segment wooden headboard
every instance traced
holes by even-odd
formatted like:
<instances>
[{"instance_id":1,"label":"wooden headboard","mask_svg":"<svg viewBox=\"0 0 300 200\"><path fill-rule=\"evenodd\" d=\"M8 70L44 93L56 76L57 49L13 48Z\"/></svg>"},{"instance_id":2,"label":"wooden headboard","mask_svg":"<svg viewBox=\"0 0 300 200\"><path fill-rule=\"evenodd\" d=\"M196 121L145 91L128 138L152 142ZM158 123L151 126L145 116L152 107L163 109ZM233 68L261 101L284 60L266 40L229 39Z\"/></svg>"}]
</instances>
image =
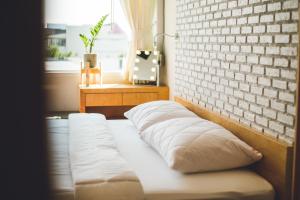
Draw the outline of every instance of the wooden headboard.
<instances>
[{"instance_id":1,"label":"wooden headboard","mask_svg":"<svg viewBox=\"0 0 300 200\"><path fill-rule=\"evenodd\" d=\"M293 146L288 144L284 142L278 141L269 136L267 136L249 127L243 125L235 121L225 117L217 113L201 107L200 106L187 101L180 97L175 97L175 101L183 105L190 110L202 118L212 121L220 125L229 130L238 137L257 150L261 152L264 156L262 160L253 165L254 170L272 184L276 192L276 200L289 200L291 197L291 188L292 166L293 150Z\"/></svg>"}]
</instances>

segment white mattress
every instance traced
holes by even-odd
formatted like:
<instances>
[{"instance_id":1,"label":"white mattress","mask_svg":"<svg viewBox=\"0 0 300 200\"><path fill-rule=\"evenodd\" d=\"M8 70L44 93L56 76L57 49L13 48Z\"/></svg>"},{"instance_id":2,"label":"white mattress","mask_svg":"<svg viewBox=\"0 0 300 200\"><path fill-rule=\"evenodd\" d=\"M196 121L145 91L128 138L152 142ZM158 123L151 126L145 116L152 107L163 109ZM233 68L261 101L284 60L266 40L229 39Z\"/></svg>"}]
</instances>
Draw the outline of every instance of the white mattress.
<instances>
[{"instance_id":1,"label":"white mattress","mask_svg":"<svg viewBox=\"0 0 300 200\"><path fill-rule=\"evenodd\" d=\"M186 200L191 199L204 200L220 199L225 200L229 199L250 200L269 200L274 199L274 192L271 184L254 172L244 169L240 169L218 172L192 174L186 175L178 172L169 168L161 157L149 146L141 140L133 124L128 120L108 120L111 128L114 134L120 150L123 155L127 160L136 173L142 183L145 195L147 200Z\"/></svg>"},{"instance_id":2,"label":"white mattress","mask_svg":"<svg viewBox=\"0 0 300 200\"><path fill-rule=\"evenodd\" d=\"M204 173L185 175L173 170L168 167L163 159L149 146L142 141L132 123L128 120L108 120L109 125L114 135L121 153L127 160L141 181L145 195L145 199L150 200L187 200L191 199L196 200L230 200L274 200L274 192L272 187L268 182L258 175L246 169L238 169L229 171ZM74 190L72 186L72 179L68 162L68 153L67 149L68 141L68 120L48 120L50 141L54 148L52 148L52 158L54 162L51 167L51 174L54 180L55 199L69 200L74 199Z\"/></svg>"},{"instance_id":3,"label":"white mattress","mask_svg":"<svg viewBox=\"0 0 300 200\"><path fill-rule=\"evenodd\" d=\"M74 190L69 161L68 144L69 139L68 130L68 120L63 119L61 120L47 120L48 124L48 133L50 153L51 156L50 161L50 176L52 183L54 192L53 193L54 195L53 199L58 200L74 200Z\"/></svg>"}]
</instances>

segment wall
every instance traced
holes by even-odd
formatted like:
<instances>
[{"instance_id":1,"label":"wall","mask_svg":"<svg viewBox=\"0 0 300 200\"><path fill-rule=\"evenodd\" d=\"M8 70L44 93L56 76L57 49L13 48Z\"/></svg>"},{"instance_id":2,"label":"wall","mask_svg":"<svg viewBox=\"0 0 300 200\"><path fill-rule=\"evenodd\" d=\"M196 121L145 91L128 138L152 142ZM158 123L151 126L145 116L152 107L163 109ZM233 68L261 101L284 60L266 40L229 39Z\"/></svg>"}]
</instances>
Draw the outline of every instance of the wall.
<instances>
[{"instance_id":1,"label":"wall","mask_svg":"<svg viewBox=\"0 0 300 200\"><path fill-rule=\"evenodd\" d=\"M176 27L181 39L176 43L175 77L175 94L183 97L188 100L192 101L256 129L277 138L292 142L295 134L294 128L295 122L295 101L297 57L298 29L298 0L281 0L176 0ZM172 53L172 45L167 43L166 53ZM166 0L166 6L172 9L171 1ZM172 68L172 61L167 68Z\"/></svg>"},{"instance_id":2,"label":"wall","mask_svg":"<svg viewBox=\"0 0 300 200\"><path fill-rule=\"evenodd\" d=\"M45 74L45 88L47 96L47 105L48 111L79 111L79 91L78 86L80 82L80 74L76 72L69 72L51 73L49 72Z\"/></svg>"},{"instance_id":3,"label":"wall","mask_svg":"<svg viewBox=\"0 0 300 200\"><path fill-rule=\"evenodd\" d=\"M79 70L48 70L45 74L45 88L47 96L47 105L48 111L79 111L79 89L78 85L80 84L80 74ZM122 74L117 72L105 72L103 75L102 83L107 84L129 84L128 81L123 80Z\"/></svg>"}]
</instances>

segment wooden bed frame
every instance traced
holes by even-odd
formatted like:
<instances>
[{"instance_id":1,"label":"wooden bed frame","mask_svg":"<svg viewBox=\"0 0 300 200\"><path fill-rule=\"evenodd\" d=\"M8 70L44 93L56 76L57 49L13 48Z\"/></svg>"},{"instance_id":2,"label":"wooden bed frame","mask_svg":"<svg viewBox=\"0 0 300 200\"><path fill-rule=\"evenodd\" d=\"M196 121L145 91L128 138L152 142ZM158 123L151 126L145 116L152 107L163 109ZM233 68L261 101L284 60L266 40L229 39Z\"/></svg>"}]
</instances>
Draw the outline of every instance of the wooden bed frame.
<instances>
[{"instance_id":1,"label":"wooden bed frame","mask_svg":"<svg viewBox=\"0 0 300 200\"><path fill-rule=\"evenodd\" d=\"M229 130L238 137L254 148L261 152L264 156L262 160L253 165L254 170L272 184L276 192L276 200L290 200L291 196L292 162L293 164L293 146L281 141L279 141L271 137L257 131L252 128L245 126L235 121L225 117L217 113L201 107L200 106L187 101L180 97L175 97L175 101L183 105L196 114L201 117L219 124Z\"/></svg>"}]
</instances>

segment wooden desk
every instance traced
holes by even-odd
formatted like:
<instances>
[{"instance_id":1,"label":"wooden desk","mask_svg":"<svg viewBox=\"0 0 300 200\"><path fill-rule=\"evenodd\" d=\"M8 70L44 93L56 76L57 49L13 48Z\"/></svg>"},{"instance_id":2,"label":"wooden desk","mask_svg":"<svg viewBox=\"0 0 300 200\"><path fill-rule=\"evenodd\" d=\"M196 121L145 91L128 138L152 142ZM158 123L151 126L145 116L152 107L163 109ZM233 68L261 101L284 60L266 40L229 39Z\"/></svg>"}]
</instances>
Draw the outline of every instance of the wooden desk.
<instances>
[{"instance_id":1,"label":"wooden desk","mask_svg":"<svg viewBox=\"0 0 300 200\"><path fill-rule=\"evenodd\" d=\"M90 87L86 87L82 85L79 86L80 90L80 112L86 112L88 107L127 107L129 108L139 104L151 101L158 100L169 100L169 91L168 87L163 86L159 87L153 86L127 85L129 84L103 84L100 86L91 85Z\"/></svg>"}]
</instances>

